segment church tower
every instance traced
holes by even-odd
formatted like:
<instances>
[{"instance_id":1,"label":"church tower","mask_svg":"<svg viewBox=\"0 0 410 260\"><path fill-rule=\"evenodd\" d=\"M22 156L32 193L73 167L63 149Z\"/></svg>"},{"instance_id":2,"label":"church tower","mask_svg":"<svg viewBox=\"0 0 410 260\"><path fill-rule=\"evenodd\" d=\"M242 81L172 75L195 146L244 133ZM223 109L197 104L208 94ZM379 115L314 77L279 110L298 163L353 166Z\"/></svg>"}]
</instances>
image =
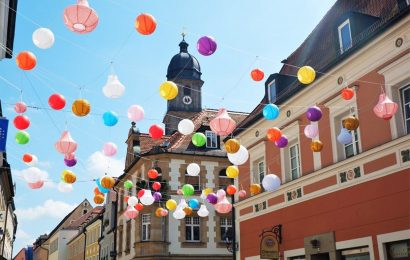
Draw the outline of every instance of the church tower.
<instances>
[{"instance_id":1,"label":"church tower","mask_svg":"<svg viewBox=\"0 0 410 260\"><path fill-rule=\"evenodd\" d=\"M201 79L201 72L198 60L188 52L188 48L189 44L184 39L185 35L183 34L183 38L179 45L181 51L171 59L167 72L167 81L173 81L178 87L178 94L176 98L167 102L167 112L163 120L166 134L169 135L176 131L177 131L178 122L185 118L190 118L197 113L202 111L202 102L201 89L204 82Z\"/></svg>"}]
</instances>

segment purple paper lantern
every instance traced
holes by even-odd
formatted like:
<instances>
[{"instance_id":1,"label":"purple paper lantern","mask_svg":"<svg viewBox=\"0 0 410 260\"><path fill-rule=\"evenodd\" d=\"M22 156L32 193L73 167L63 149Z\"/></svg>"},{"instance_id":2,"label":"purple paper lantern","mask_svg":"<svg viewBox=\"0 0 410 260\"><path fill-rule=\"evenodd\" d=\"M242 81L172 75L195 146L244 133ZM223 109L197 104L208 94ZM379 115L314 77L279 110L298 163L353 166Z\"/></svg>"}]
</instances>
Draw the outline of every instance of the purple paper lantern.
<instances>
[{"instance_id":1,"label":"purple paper lantern","mask_svg":"<svg viewBox=\"0 0 410 260\"><path fill-rule=\"evenodd\" d=\"M322 116L322 112L320 108L316 106L313 106L309 108L306 113L306 116L308 120L313 122L318 121L320 120Z\"/></svg>"},{"instance_id":2,"label":"purple paper lantern","mask_svg":"<svg viewBox=\"0 0 410 260\"><path fill-rule=\"evenodd\" d=\"M162 196L160 192L154 192L153 196L155 201L158 202L162 199Z\"/></svg>"},{"instance_id":3,"label":"purple paper lantern","mask_svg":"<svg viewBox=\"0 0 410 260\"><path fill-rule=\"evenodd\" d=\"M207 196L206 200L211 204L215 205L218 201L218 198L216 194L214 193L209 193Z\"/></svg>"},{"instance_id":4,"label":"purple paper lantern","mask_svg":"<svg viewBox=\"0 0 410 260\"><path fill-rule=\"evenodd\" d=\"M288 138L284 135L282 135L280 139L277 141L275 141L275 145L279 148L285 148L288 144Z\"/></svg>"},{"instance_id":5,"label":"purple paper lantern","mask_svg":"<svg viewBox=\"0 0 410 260\"><path fill-rule=\"evenodd\" d=\"M214 38L209 36L203 36L198 40L197 45L198 52L203 55L206 56L212 55L216 50L217 48L217 44Z\"/></svg>"},{"instance_id":6,"label":"purple paper lantern","mask_svg":"<svg viewBox=\"0 0 410 260\"><path fill-rule=\"evenodd\" d=\"M64 159L64 162L67 167L72 167L76 165L77 164L77 160L74 158L72 159Z\"/></svg>"}]
</instances>

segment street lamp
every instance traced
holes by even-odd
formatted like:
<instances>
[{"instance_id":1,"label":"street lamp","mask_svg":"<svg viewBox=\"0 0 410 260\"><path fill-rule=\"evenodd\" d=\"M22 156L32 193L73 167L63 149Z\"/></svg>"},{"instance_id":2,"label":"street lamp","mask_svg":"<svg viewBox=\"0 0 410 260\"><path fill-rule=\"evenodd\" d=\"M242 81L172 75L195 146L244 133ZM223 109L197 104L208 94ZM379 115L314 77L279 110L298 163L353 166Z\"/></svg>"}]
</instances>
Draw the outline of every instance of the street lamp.
<instances>
[{"instance_id":1,"label":"street lamp","mask_svg":"<svg viewBox=\"0 0 410 260\"><path fill-rule=\"evenodd\" d=\"M239 243L237 242L233 242L230 238L230 236L226 236L225 241L227 245L227 249L229 252L235 254L233 255L237 255L234 253L237 252L239 249Z\"/></svg>"}]
</instances>

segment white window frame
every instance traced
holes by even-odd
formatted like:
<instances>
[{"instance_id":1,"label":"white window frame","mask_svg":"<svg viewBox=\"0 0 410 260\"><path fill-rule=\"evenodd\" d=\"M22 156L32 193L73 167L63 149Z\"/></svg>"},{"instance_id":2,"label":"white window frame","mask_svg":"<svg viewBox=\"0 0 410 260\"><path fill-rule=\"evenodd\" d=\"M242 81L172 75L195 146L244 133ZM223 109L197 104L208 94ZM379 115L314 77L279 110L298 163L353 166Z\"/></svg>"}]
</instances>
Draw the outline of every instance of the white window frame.
<instances>
[{"instance_id":1,"label":"white window frame","mask_svg":"<svg viewBox=\"0 0 410 260\"><path fill-rule=\"evenodd\" d=\"M410 229L406 229L408 230L403 230L394 232L377 235L377 240L379 256L380 260L384 260L389 258L387 258L387 253L385 244L391 242L399 241L404 240L410 239Z\"/></svg>"},{"instance_id":2,"label":"white window frame","mask_svg":"<svg viewBox=\"0 0 410 260\"><path fill-rule=\"evenodd\" d=\"M215 133L212 131L207 130L205 131L206 139L206 148L218 148L218 139L216 133ZM209 145L208 141L208 137L209 138L211 139L211 143ZM212 141L214 140L215 142Z\"/></svg>"},{"instance_id":3,"label":"white window frame","mask_svg":"<svg viewBox=\"0 0 410 260\"><path fill-rule=\"evenodd\" d=\"M275 79L271 81L268 85L268 99L270 103L272 103L276 102L277 95L276 91L277 91L276 81ZM271 94L271 89L273 85L275 89L275 97L273 98Z\"/></svg>"},{"instance_id":4,"label":"white window frame","mask_svg":"<svg viewBox=\"0 0 410 260\"><path fill-rule=\"evenodd\" d=\"M232 222L233 223L231 218L221 217L220 218L220 233L221 233L220 235L222 242L227 242L223 240L223 236L222 229L226 230L225 231L224 233L226 233L229 229L230 227L232 231L233 224L232 226Z\"/></svg>"},{"instance_id":5,"label":"white window frame","mask_svg":"<svg viewBox=\"0 0 410 260\"><path fill-rule=\"evenodd\" d=\"M191 176L187 174L187 171L185 171L185 179L188 178L198 178L198 185L197 190L194 184L193 187L194 185L194 191L201 191L201 178L200 174L197 176ZM188 183L187 181L184 182Z\"/></svg>"},{"instance_id":6,"label":"white window frame","mask_svg":"<svg viewBox=\"0 0 410 260\"><path fill-rule=\"evenodd\" d=\"M406 119L406 109L405 111L406 106L409 107L410 107L410 101L407 103L405 103L404 96L404 91L406 90L410 91L410 85L406 85L398 89L400 97L400 102L399 109L402 110L397 112L401 112L403 117L404 130L404 134L410 134L410 130L409 132L407 132L408 124L410 125L410 114L408 119L407 117Z\"/></svg>"},{"instance_id":7,"label":"white window frame","mask_svg":"<svg viewBox=\"0 0 410 260\"><path fill-rule=\"evenodd\" d=\"M286 135L289 139L288 145L286 148L280 149L281 163L282 183L285 183L291 181L291 179L289 175L291 174L290 169L289 154L290 156L290 147L296 144L300 144L300 128L299 122L297 119L296 121L292 123L283 129L282 130L282 134ZM299 146L299 178L302 174L303 170L303 166L302 162L303 158L301 158L300 151L300 145Z\"/></svg>"},{"instance_id":8,"label":"white window frame","mask_svg":"<svg viewBox=\"0 0 410 260\"><path fill-rule=\"evenodd\" d=\"M185 220L185 238L187 242L200 242L201 238L201 219L198 217L186 217ZM199 227L199 240L195 240L194 237L194 227ZM190 238L186 237L186 229L189 228L191 229L191 236Z\"/></svg>"},{"instance_id":9,"label":"white window frame","mask_svg":"<svg viewBox=\"0 0 410 260\"><path fill-rule=\"evenodd\" d=\"M339 24L338 31L339 39L340 53L343 53L351 48L353 44L351 33L350 19L346 19L340 26ZM349 30L349 34L351 45L345 49L344 50L342 35L342 29L346 26L348 26Z\"/></svg>"},{"instance_id":10,"label":"white window frame","mask_svg":"<svg viewBox=\"0 0 410 260\"><path fill-rule=\"evenodd\" d=\"M264 160L261 160L257 162L257 171L258 175L257 176L258 180L257 180L261 185L263 178L262 179L261 176L262 174L264 178L265 174L266 176L266 168ZM262 168L261 166L262 164Z\"/></svg>"},{"instance_id":11,"label":"white window frame","mask_svg":"<svg viewBox=\"0 0 410 260\"><path fill-rule=\"evenodd\" d=\"M289 146L288 150L288 154L289 166L288 164L289 170L289 181L292 181L297 179L301 177L301 171L300 152L299 144L298 142L294 144ZM296 167L293 167L292 164L292 159L296 159ZM293 170L297 170L297 176L295 179L293 176ZM295 156L292 156L291 151L294 147L295 151Z\"/></svg>"},{"instance_id":12,"label":"white window frame","mask_svg":"<svg viewBox=\"0 0 410 260\"><path fill-rule=\"evenodd\" d=\"M150 241L151 237L150 238L151 232L151 214L142 214L141 219L141 241ZM144 229L145 226L145 231Z\"/></svg>"}]
</instances>

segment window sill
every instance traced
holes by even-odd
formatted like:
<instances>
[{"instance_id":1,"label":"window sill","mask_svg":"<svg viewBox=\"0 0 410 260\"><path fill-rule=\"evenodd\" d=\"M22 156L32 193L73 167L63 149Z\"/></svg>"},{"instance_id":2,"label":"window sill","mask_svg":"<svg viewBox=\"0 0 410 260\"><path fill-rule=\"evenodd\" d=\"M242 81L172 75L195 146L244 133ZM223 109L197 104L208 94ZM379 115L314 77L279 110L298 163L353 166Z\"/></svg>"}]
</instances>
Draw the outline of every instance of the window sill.
<instances>
[{"instance_id":1,"label":"window sill","mask_svg":"<svg viewBox=\"0 0 410 260\"><path fill-rule=\"evenodd\" d=\"M193 244L201 245L205 245L206 243L205 242L197 241L185 241L181 243L186 244L192 245Z\"/></svg>"}]
</instances>

